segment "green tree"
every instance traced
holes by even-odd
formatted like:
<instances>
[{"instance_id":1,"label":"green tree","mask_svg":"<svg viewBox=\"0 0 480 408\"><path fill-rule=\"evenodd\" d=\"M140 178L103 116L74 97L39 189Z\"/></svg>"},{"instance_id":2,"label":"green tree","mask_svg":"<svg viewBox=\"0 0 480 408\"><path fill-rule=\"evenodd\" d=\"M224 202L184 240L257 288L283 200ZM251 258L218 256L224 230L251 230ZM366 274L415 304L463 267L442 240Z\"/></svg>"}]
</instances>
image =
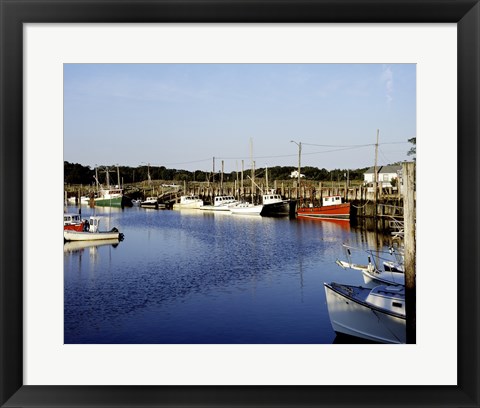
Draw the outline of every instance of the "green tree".
<instances>
[{"instance_id":1,"label":"green tree","mask_svg":"<svg viewBox=\"0 0 480 408\"><path fill-rule=\"evenodd\" d=\"M413 144L413 145L407 153L407 155L411 156L415 156L413 158L414 162L416 159L416 137L408 139L408 142Z\"/></svg>"}]
</instances>

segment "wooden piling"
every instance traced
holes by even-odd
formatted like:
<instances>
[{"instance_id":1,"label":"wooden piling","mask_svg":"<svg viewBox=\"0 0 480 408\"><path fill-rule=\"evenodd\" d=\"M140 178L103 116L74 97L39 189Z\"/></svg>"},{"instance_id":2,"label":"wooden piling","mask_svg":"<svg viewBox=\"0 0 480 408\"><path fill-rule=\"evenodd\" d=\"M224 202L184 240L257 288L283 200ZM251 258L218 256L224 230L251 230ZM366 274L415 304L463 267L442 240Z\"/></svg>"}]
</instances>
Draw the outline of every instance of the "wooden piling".
<instances>
[{"instance_id":1,"label":"wooden piling","mask_svg":"<svg viewBox=\"0 0 480 408\"><path fill-rule=\"evenodd\" d=\"M415 163L403 163L404 201L404 254L406 305L406 338L408 344L416 344L416 249L415 226Z\"/></svg>"}]
</instances>

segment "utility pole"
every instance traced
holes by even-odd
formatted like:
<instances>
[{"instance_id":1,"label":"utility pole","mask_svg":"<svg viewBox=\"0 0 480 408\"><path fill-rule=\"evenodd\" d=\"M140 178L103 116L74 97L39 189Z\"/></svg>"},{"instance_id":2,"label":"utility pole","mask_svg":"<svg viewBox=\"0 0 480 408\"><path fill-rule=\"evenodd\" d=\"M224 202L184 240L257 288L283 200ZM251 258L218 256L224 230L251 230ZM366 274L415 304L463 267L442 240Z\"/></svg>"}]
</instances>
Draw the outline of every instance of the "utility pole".
<instances>
[{"instance_id":1,"label":"utility pole","mask_svg":"<svg viewBox=\"0 0 480 408\"><path fill-rule=\"evenodd\" d=\"M220 184L221 194L223 194L223 183L224 167L224 160L222 160L221 163L222 167L221 176L221 180Z\"/></svg>"},{"instance_id":2,"label":"utility pole","mask_svg":"<svg viewBox=\"0 0 480 408\"><path fill-rule=\"evenodd\" d=\"M253 205L254 201L254 187L255 169L255 163L253 159L253 140L254 139L250 138L250 149L251 169L251 202Z\"/></svg>"},{"instance_id":3,"label":"utility pole","mask_svg":"<svg viewBox=\"0 0 480 408\"><path fill-rule=\"evenodd\" d=\"M375 147L375 152L374 173L374 214L376 218L377 212L377 203L378 183L377 165L378 149L379 131L377 128L377 137Z\"/></svg>"},{"instance_id":4,"label":"utility pole","mask_svg":"<svg viewBox=\"0 0 480 408\"><path fill-rule=\"evenodd\" d=\"M241 194L244 195L244 160L242 160L241 175Z\"/></svg>"},{"instance_id":5,"label":"utility pole","mask_svg":"<svg viewBox=\"0 0 480 408\"><path fill-rule=\"evenodd\" d=\"M300 142L298 143L292 140L290 141L296 144L297 144L298 148L299 148L298 157L298 169L297 194L297 198L301 197L300 196L300 189L301 171L301 157L302 143Z\"/></svg>"},{"instance_id":6,"label":"utility pole","mask_svg":"<svg viewBox=\"0 0 480 408\"><path fill-rule=\"evenodd\" d=\"M213 157L213 163L212 178L212 183L214 183L215 169L215 157Z\"/></svg>"},{"instance_id":7,"label":"utility pole","mask_svg":"<svg viewBox=\"0 0 480 408\"><path fill-rule=\"evenodd\" d=\"M403 163L403 170L402 168L404 187L403 191L404 221L404 257L405 279L406 325L406 339L408 344L416 344L416 248L415 225L415 163L410 162L408 163Z\"/></svg>"}]
</instances>

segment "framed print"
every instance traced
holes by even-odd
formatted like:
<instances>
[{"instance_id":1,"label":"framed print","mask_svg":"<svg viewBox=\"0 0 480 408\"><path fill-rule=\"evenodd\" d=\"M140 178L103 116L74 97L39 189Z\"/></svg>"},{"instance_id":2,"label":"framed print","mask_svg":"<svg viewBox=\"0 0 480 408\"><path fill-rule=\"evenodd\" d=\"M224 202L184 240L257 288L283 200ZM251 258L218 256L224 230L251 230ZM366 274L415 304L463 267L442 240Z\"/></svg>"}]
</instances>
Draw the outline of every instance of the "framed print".
<instances>
[{"instance_id":1,"label":"framed print","mask_svg":"<svg viewBox=\"0 0 480 408\"><path fill-rule=\"evenodd\" d=\"M370 406L478 406L478 202L480 6L477 1L322 1L302 2L262 1L128 1L46 1L0 0L1 8L1 185L0 199L1 349L0 402L3 406L153 406ZM419 290L417 342L400 346L329 344L244 344L236 348L229 344L180 345L176 344L87 344L65 341L63 327L63 268L56 255L56 241L49 233L49 219L55 218L56 187L64 182L58 160L63 154L63 132L69 125L63 116L65 67L73 64L204 63L385 63L416 64L419 189L418 258L422 271L418 276ZM80 149L92 148L79 140Z\"/></svg>"}]
</instances>

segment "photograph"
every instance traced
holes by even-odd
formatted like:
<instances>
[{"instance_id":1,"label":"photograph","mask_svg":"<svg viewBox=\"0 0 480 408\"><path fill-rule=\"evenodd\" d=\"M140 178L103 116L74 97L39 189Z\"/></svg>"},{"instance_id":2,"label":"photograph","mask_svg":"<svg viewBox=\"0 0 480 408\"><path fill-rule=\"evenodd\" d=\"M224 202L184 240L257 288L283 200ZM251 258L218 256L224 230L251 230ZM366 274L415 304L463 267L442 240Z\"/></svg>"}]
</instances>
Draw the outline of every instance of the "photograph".
<instances>
[{"instance_id":1,"label":"photograph","mask_svg":"<svg viewBox=\"0 0 480 408\"><path fill-rule=\"evenodd\" d=\"M371 342L392 344L407 343L407 322L410 318L409 344L415 342L415 307L407 315L406 294L415 290L416 64L386 64L64 64L64 340L66 344L317 344Z\"/></svg>"},{"instance_id":2,"label":"photograph","mask_svg":"<svg viewBox=\"0 0 480 408\"><path fill-rule=\"evenodd\" d=\"M0 407L285 407L479 407L478 279L480 110L480 5L478 0L417 1L395 0L232 1L104 0L20 1L0 0L0 300Z\"/></svg>"}]
</instances>

